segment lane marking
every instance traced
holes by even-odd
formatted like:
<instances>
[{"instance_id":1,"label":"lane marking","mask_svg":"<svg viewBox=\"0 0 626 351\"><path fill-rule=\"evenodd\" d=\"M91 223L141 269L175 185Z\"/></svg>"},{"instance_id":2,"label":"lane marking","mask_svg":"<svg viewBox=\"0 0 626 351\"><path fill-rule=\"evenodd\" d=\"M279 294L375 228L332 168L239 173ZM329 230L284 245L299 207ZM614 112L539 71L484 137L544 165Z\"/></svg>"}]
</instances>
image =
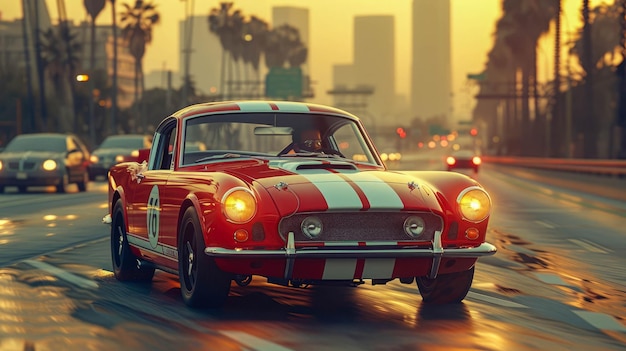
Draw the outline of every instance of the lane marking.
<instances>
[{"instance_id":1,"label":"lane marking","mask_svg":"<svg viewBox=\"0 0 626 351\"><path fill-rule=\"evenodd\" d=\"M542 221L538 220L535 220L534 222L542 226L550 229L554 229L555 227L555 226L547 222Z\"/></svg>"},{"instance_id":2,"label":"lane marking","mask_svg":"<svg viewBox=\"0 0 626 351\"><path fill-rule=\"evenodd\" d=\"M520 308L530 308L527 306L510 301L497 298L477 293L471 291L466 295L473 299L498 305L505 307Z\"/></svg>"},{"instance_id":3,"label":"lane marking","mask_svg":"<svg viewBox=\"0 0 626 351\"><path fill-rule=\"evenodd\" d=\"M590 241L584 239L578 240L580 239L567 239L571 242L581 247L586 250L592 252L608 254L611 250L603 247Z\"/></svg>"},{"instance_id":4,"label":"lane marking","mask_svg":"<svg viewBox=\"0 0 626 351\"><path fill-rule=\"evenodd\" d=\"M535 273L534 275L540 280L545 283L546 283L554 285L559 285L564 286L571 287L574 285L569 284L563 280L557 275L548 273Z\"/></svg>"},{"instance_id":5,"label":"lane marking","mask_svg":"<svg viewBox=\"0 0 626 351\"><path fill-rule=\"evenodd\" d=\"M221 330L218 332L230 338L235 340L240 343L249 347L253 350L260 351L293 351L293 350L257 337L244 332L236 331L227 331Z\"/></svg>"},{"instance_id":6,"label":"lane marking","mask_svg":"<svg viewBox=\"0 0 626 351\"><path fill-rule=\"evenodd\" d=\"M80 287L94 289L98 288L98 284L92 280L86 279L59 268L43 262L29 259L30 260L24 260L23 262L30 265L35 268L45 271L65 281Z\"/></svg>"},{"instance_id":7,"label":"lane marking","mask_svg":"<svg viewBox=\"0 0 626 351\"><path fill-rule=\"evenodd\" d=\"M609 330L622 332L626 332L626 327L618 321L612 316L601 313L592 312L586 311L572 311L577 315L593 326L599 329L604 330Z\"/></svg>"}]
</instances>

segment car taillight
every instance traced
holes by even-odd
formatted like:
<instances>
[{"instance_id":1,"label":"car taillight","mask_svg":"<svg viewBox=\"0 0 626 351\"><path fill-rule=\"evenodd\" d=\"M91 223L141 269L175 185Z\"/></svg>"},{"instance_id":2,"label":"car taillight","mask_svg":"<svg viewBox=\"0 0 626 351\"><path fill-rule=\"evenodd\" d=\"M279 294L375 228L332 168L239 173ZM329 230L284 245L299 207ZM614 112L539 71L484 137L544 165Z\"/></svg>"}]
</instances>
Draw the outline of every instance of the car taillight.
<instances>
[{"instance_id":1,"label":"car taillight","mask_svg":"<svg viewBox=\"0 0 626 351\"><path fill-rule=\"evenodd\" d=\"M454 165L456 162L455 158L451 156L447 157L446 161L448 165Z\"/></svg>"},{"instance_id":2,"label":"car taillight","mask_svg":"<svg viewBox=\"0 0 626 351\"><path fill-rule=\"evenodd\" d=\"M481 163L482 162L480 157L476 156L475 155L472 159L473 164L476 165L480 165Z\"/></svg>"}]
</instances>

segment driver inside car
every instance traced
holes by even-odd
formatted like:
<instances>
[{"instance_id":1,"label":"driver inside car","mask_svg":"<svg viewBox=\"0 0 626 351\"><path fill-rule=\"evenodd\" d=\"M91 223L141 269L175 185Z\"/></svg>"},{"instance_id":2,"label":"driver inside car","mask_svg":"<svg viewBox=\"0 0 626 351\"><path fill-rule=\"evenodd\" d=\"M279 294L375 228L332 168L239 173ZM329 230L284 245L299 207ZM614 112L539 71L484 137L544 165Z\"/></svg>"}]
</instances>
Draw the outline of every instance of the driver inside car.
<instances>
[{"instance_id":1,"label":"driver inside car","mask_svg":"<svg viewBox=\"0 0 626 351\"><path fill-rule=\"evenodd\" d=\"M319 130L313 129L309 129L298 132L294 132L293 137L293 152L321 152L322 146L321 136Z\"/></svg>"}]
</instances>

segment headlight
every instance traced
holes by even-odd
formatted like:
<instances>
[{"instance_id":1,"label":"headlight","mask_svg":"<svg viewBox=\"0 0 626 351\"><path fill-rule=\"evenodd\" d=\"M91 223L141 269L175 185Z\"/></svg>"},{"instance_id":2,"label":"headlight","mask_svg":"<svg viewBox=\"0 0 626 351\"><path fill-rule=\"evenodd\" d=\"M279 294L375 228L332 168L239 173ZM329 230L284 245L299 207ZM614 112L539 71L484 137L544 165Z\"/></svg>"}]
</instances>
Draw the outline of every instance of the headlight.
<instances>
[{"instance_id":1,"label":"headlight","mask_svg":"<svg viewBox=\"0 0 626 351\"><path fill-rule=\"evenodd\" d=\"M457 200L460 212L464 219L473 222L479 222L485 219L489 216L491 208L491 201L489 196L481 187L469 187L461 192L458 197Z\"/></svg>"},{"instance_id":2,"label":"headlight","mask_svg":"<svg viewBox=\"0 0 626 351\"><path fill-rule=\"evenodd\" d=\"M90 157L90 161L93 163L98 163L99 159L98 156L94 155L91 155Z\"/></svg>"},{"instance_id":3,"label":"headlight","mask_svg":"<svg viewBox=\"0 0 626 351\"><path fill-rule=\"evenodd\" d=\"M3 166L3 164L1 160L0 162L0 172L2 170Z\"/></svg>"},{"instance_id":4,"label":"headlight","mask_svg":"<svg viewBox=\"0 0 626 351\"><path fill-rule=\"evenodd\" d=\"M122 155L118 155L115 157L115 161L118 163L122 162L123 160L124 162L124 156Z\"/></svg>"},{"instance_id":5,"label":"headlight","mask_svg":"<svg viewBox=\"0 0 626 351\"><path fill-rule=\"evenodd\" d=\"M420 236L423 232L425 227L425 222L423 218L416 216L410 216L405 220L404 225L404 230L406 234L413 238Z\"/></svg>"},{"instance_id":6,"label":"headlight","mask_svg":"<svg viewBox=\"0 0 626 351\"><path fill-rule=\"evenodd\" d=\"M227 219L235 223L243 223L247 222L255 215L257 206L255 198L249 190L244 188L233 188L225 194L222 200L224 214Z\"/></svg>"},{"instance_id":7,"label":"headlight","mask_svg":"<svg viewBox=\"0 0 626 351\"><path fill-rule=\"evenodd\" d=\"M47 171L52 171L56 169L57 168L57 164L56 161L50 159L43 162L43 169Z\"/></svg>"},{"instance_id":8,"label":"headlight","mask_svg":"<svg viewBox=\"0 0 626 351\"><path fill-rule=\"evenodd\" d=\"M301 229L304 235L311 239L315 239L319 237L323 229L323 225L321 220L318 217L312 216L304 219L301 224Z\"/></svg>"}]
</instances>

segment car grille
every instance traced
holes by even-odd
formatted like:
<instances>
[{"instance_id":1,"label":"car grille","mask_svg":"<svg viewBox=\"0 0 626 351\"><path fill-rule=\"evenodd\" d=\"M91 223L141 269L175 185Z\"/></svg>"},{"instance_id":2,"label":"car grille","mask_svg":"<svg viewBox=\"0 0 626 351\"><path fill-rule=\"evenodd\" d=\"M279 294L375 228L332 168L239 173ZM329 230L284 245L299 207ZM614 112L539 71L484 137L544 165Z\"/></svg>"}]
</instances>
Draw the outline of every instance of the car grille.
<instances>
[{"instance_id":1,"label":"car grille","mask_svg":"<svg viewBox=\"0 0 626 351\"><path fill-rule=\"evenodd\" d=\"M433 241L435 231L442 231L443 220L438 216L429 212L400 212L396 213L380 212L341 213L333 212L323 212L321 213L301 213L282 219L279 224L279 233L285 239L289 232L293 232L295 242L328 241L332 242L349 241ZM323 224L322 234L313 240L303 234L301 227L302 220L310 216L319 217ZM411 215L416 215L422 217L425 223L425 229L422 235L417 238L409 237L404 231L404 221Z\"/></svg>"},{"instance_id":2,"label":"car grille","mask_svg":"<svg viewBox=\"0 0 626 351\"><path fill-rule=\"evenodd\" d=\"M8 162L8 169L11 170L16 170L20 171L25 170L31 170L35 168L36 163L31 161L26 161L22 162L22 167L20 167L20 162L18 161L10 161L12 162Z\"/></svg>"}]
</instances>

